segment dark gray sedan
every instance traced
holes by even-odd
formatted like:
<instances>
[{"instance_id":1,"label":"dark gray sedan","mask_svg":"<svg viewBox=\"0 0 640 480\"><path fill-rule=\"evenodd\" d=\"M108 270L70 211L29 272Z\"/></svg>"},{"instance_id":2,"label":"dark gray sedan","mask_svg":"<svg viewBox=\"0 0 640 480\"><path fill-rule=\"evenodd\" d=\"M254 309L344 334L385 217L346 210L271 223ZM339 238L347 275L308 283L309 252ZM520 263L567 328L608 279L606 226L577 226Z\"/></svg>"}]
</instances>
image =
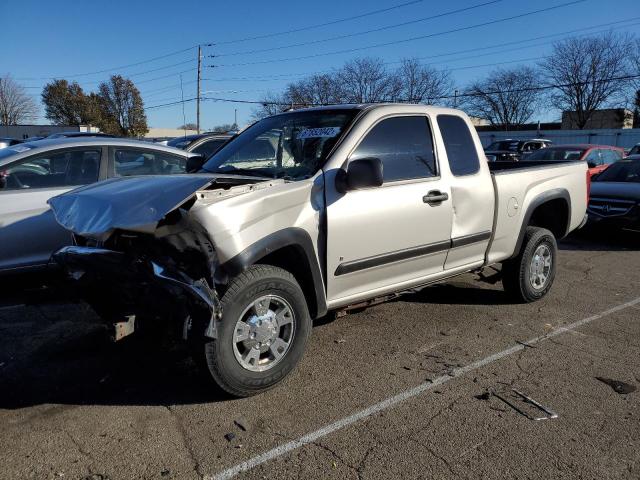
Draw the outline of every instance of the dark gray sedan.
<instances>
[{"instance_id":1,"label":"dark gray sedan","mask_svg":"<svg viewBox=\"0 0 640 480\"><path fill-rule=\"evenodd\" d=\"M71 234L57 223L47 203L49 198L81 186L114 177L141 175L161 175L185 173L188 159L199 155L170 147L133 140L100 137L49 139L15 145L0 150L0 274L36 269L46 267L53 252L66 245L71 244Z\"/></svg>"}]
</instances>

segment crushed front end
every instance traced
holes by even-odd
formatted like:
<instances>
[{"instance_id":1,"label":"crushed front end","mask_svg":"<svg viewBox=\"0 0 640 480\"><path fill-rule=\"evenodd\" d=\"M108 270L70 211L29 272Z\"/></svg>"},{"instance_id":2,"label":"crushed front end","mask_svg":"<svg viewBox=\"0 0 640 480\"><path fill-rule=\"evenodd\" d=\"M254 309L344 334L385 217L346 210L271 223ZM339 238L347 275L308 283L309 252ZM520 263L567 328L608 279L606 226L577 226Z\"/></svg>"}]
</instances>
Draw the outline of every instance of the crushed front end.
<instances>
[{"instance_id":1,"label":"crushed front end","mask_svg":"<svg viewBox=\"0 0 640 480\"><path fill-rule=\"evenodd\" d=\"M74 233L74 244L57 251L53 257L76 282L80 294L106 322L114 325L114 338L119 339L136 330L151 331L168 329L185 339L206 337L216 338L217 323L222 316L216 288L218 260L213 244L204 228L188 215L196 199L196 191L209 188L225 188L243 181L239 179L225 182L208 175L185 175L173 177L139 177L103 182L55 197L49 201L58 222Z\"/></svg>"}]
</instances>

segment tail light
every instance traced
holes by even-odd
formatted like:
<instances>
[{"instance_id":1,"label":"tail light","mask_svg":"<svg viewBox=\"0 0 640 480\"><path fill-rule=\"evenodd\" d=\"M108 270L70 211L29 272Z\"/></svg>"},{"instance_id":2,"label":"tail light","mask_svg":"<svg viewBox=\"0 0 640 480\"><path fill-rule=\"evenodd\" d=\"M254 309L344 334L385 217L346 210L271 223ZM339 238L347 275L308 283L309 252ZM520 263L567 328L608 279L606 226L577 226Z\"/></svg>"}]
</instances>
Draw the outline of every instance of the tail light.
<instances>
[{"instance_id":1,"label":"tail light","mask_svg":"<svg viewBox=\"0 0 640 480\"><path fill-rule=\"evenodd\" d=\"M591 176L589 171L587 168L586 175L586 195L587 205L589 202L590 197L591 181Z\"/></svg>"}]
</instances>

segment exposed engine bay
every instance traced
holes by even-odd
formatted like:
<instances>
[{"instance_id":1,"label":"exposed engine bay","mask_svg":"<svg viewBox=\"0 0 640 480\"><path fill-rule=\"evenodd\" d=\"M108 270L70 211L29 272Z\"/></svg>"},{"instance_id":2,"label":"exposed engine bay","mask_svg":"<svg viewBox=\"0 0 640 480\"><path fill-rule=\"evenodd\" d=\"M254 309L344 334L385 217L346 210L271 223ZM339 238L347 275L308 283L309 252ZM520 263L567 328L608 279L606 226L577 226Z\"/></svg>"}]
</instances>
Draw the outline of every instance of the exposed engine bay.
<instances>
[{"instance_id":1,"label":"exposed engine bay","mask_svg":"<svg viewBox=\"0 0 640 480\"><path fill-rule=\"evenodd\" d=\"M117 340L125 335L121 334L123 322L130 326L134 318L136 330L158 328L158 322L165 322L186 340L194 333L216 339L216 323L222 316L217 292L228 281L221 270L214 246L207 232L189 212L198 199L226 198L253 190L253 185L264 180L260 178L198 174L170 177L116 179L50 199L50 203L58 222L73 232L74 245L59 250L53 257L77 283L82 295L104 320L115 325ZM127 326L126 332L132 333L135 328Z\"/></svg>"}]
</instances>

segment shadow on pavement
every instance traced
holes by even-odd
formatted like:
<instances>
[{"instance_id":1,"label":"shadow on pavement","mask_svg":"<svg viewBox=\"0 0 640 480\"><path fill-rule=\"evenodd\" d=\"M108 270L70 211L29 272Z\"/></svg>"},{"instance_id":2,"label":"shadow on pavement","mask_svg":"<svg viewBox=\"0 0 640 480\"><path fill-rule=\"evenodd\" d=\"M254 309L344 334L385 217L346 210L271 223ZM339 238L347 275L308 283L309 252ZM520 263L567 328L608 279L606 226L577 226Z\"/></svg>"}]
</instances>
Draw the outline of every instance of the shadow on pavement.
<instances>
[{"instance_id":1,"label":"shadow on pavement","mask_svg":"<svg viewBox=\"0 0 640 480\"><path fill-rule=\"evenodd\" d=\"M133 337L114 343L109 338L110 333L88 306L82 303L74 304L7 307L0 309L0 408L14 409L43 404L104 405L166 405L221 401L229 398L216 390L212 382L198 370L185 347L176 345L169 348Z\"/></svg>"},{"instance_id":2,"label":"shadow on pavement","mask_svg":"<svg viewBox=\"0 0 640 480\"><path fill-rule=\"evenodd\" d=\"M591 251L636 251L640 250L640 232L627 231L618 229L607 229L587 226L580 230L574 232L564 239L560 241L558 246L560 250Z\"/></svg>"},{"instance_id":3,"label":"shadow on pavement","mask_svg":"<svg viewBox=\"0 0 640 480\"><path fill-rule=\"evenodd\" d=\"M398 297L395 301L435 304L470 305L498 305L514 303L503 290L500 283L493 287L477 287L469 283L451 282L444 284L438 284L425 288L421 290Z\"/></svg>"}]
</instances>

